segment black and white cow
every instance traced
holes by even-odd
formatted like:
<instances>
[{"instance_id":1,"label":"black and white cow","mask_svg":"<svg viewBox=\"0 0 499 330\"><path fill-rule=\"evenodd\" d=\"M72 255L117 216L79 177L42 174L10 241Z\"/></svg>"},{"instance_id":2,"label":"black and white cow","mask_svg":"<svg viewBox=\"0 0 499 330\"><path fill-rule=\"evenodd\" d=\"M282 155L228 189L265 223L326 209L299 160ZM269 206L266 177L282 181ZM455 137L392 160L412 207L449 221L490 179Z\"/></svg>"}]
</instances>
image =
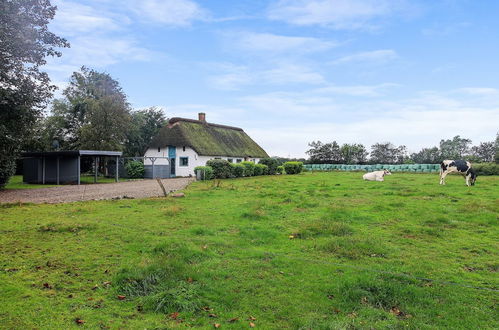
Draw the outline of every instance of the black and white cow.
<instances>
[{"instance_id":1,"label":"black and white cow","mask_svg":"<svg viewBox=\"0 0 499 330\"><path fill-rule=\"evenodd\" d=\"M445 160L441 163L440 176L440 184L445 185L445 178L447 174L455 172L460 173L465 176L467 186L474 185L476 180L477 175L472 167L470 162L462 160Z\"/></svg>"}]
</instances>

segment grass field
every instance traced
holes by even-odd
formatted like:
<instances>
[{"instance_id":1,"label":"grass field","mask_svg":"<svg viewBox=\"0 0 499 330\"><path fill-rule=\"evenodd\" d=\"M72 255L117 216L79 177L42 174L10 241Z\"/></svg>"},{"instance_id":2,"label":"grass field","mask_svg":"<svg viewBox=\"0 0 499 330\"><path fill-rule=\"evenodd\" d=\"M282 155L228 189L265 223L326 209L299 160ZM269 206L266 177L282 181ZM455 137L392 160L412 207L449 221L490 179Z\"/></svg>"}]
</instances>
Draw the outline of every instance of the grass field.
<instances>
[{"instance_id":1,"label":"grass field","mask_svg":"<svg viewBox=\"0 0 499 330\"><path fill-rule=\"evenodd\" d=\"M49 184L32 184L24 183L22 174L11 177L11 178L5 188L6 189L37 189L42 188L57 187L57 185ZM82 184L94 184L94 176L88 175L82 175L80 179ZM114 183L115 179L113 178L100 176L97 183ZM120 181L129 181L126 179L120 179Z\"/></svg>"},{"instance_id":2,"label":"grass field","mask_svg":"<svg viewBox=\"0 0 499 330\"><path fill-rule=\"evenodd\" d=\"M479 177L475 187L466 187L461 176L448 176L446 186L439 186L437 174L394 174L382 182L363 182L360 173L306 173L294 176L275 176L195 183L185 190L186 198L98 201L57 205L0 205L0 328L147 328L152 329L190 326L212 328L218 323L222 329L257 328L327 329L350 328L442 328L459 329L498 328L498 254L499 177Z\"/></svg>"}]
</instances>

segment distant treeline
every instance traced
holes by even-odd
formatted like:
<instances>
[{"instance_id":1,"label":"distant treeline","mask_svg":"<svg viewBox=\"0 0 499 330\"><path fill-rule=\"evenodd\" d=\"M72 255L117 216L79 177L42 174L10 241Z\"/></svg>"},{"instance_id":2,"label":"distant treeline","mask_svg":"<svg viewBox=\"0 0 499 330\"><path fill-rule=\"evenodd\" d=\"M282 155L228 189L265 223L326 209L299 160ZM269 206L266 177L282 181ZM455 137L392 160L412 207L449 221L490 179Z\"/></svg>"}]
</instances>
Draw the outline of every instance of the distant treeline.
<instances>
[{"instance_id":1,"label":"distant treeline","mask_svg":"<svg viewBox=\"0 0 499 330\"><path fill-rule=\"evenodd\" d=\"M368 152L366 147L361 144L344 144L340 146L336 141L325 143L318 141L314 141L308 144L310 148L306 153L310 156L306 163L317 164L409 164L413 163L424 164L435 164L440 162L445 159L464 159L475 163L488 162L494 162L499 163L499 132L496 137L495 141L484 142L472 147L472 140L456 136L451 139L440 141L439 146L424 148L416 153L409 154L405 145L397 146L390 142L378 143L373 144Z\"/></svg>"}]
</instances>

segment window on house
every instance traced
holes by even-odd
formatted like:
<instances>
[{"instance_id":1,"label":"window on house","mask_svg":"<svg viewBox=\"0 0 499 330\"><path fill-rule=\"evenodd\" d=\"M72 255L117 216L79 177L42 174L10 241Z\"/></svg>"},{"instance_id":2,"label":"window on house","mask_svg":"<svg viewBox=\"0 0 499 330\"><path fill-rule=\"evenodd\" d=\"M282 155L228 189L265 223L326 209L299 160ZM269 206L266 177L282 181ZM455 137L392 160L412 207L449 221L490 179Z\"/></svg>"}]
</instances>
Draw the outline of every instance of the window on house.
<instances>
[{"instance_id":1,"label":"window on house","mask_svg":"<svg viewBox=\"0 0 499 330\"><path fill-rule=\"evenodd\" d=\"M158 147L158 154L160 151L160 147Z\"/></svg>"},{"instance_id":2,"label":"window on house","mask_svg":"<svg viewBox=\"0 0 499 330\"><path fill-rule=\"evenodd\" d=\"M229 163L233 163L233 159L232 158L228 158L228 161Z\"/></svg>"},{"instance_id":3,"label":"window on house","mask_svg":"<svg viewBox=\"0 0 499 330\"><path fill-rule=\"evenodd\" d=\"M220 157L216 157L213 159L222 159Z\"/></svg>"},{"instance_id":4,"label":"window on house","mask_svg":"<svg viewBox=\"0 0 499 330\"><path fill-rule=\"evenodd\" d=\"M237 163L241 163L242 161L242 159L237 159L236 161Z\"/></svg>"},{"instance_id":5,"label":"window on house","mask_svg":"<svg viewBox=\"0 0 499 330\"><path fill-rule=\"evenodd\" d=\"M183 166L188 166L188 157L180 157L180 164L178 165Z\"/></svg>"},{"instance_id":6,"label":"window on house","mask_svg":"<svg viewBox=\"0 0 499 330\"><path fill-rule=\"evenodd\" d=\"M186 148L187 147L183 146L183 150L185 153Z\"/></svg>"}]
</instances>

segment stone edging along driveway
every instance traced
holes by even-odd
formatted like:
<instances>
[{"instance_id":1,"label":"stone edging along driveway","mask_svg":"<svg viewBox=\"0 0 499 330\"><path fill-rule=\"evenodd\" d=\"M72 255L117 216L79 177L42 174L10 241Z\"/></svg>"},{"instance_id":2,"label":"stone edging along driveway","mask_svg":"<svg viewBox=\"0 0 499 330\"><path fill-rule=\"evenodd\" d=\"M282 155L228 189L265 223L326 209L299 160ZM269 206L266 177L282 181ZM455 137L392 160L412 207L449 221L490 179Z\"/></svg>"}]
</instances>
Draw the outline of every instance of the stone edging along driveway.
<instances>
[{"instance_id":1,"label":"stone edging along driveway","mask_svg":"<svg viewBox=\"0 0 499 330\"><path fill-rule=\"evenodd\" d=\"M62 203L91 200L111 199L118 198L140 198L164 196L163 191L156 180L149 180L139 180L115 183L76 185L66 185L58 187L33 189L24 189L0 190L0 203ZM161 181L167 193L170 192L183 189L190 183L196 180L193 178L175 178L173 179L162 179Z\"/></svg>"}]
</instances>

